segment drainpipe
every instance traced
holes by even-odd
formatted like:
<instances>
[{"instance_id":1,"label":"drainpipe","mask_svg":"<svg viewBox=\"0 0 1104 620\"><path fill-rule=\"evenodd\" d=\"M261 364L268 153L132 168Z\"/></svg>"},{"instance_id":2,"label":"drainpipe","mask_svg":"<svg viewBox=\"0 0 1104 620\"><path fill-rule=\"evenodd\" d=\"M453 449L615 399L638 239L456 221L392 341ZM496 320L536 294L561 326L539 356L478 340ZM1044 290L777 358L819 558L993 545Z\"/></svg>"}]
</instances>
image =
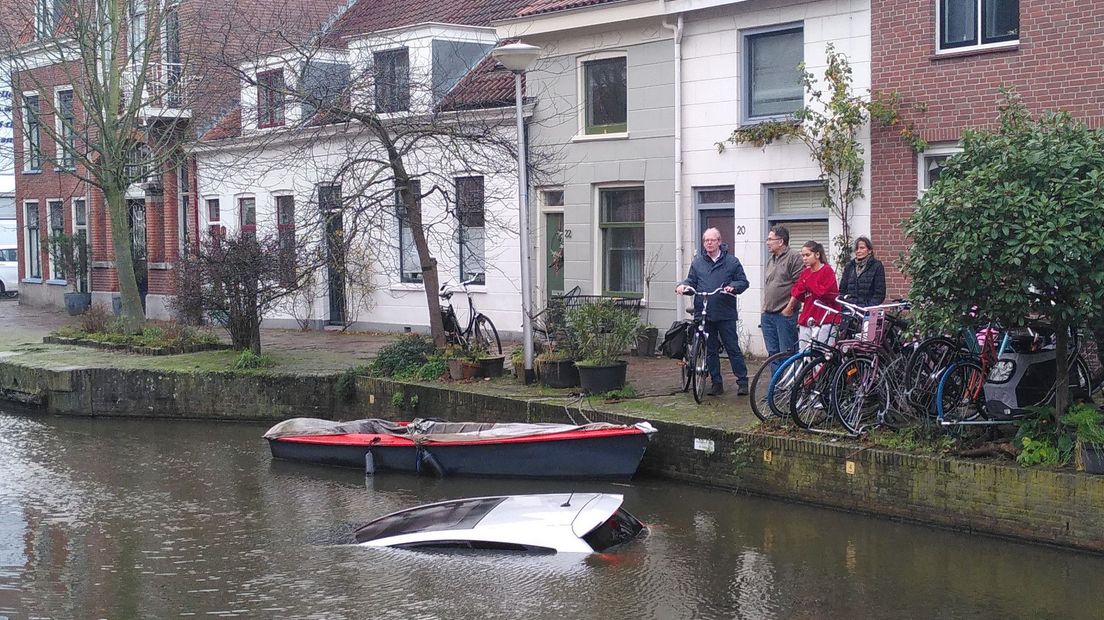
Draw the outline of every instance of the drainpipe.
<instances>
[{"instance_id":1,"label":"drainpipe","mask_svg":"<svg viewBox=\"0 0 1104 620\"><path fill-rule=\"evenodd\" d=\"M675 25L670 24L664 19L663 26L673 32L674 48L674 195L675 217L674 227L675 231L675 262L676 282L680 281L682 274L686 272L683 261L684 253L684 234L683 230L684 216L682 206L682 166L683 160L681 110L682 93L681 72L681 42L683 31L683 15L679 14ZM676 313L675 320L679 320L683 315L685 304L684 296L678 295L676 299Z\"/></svg>"}]
</instances>

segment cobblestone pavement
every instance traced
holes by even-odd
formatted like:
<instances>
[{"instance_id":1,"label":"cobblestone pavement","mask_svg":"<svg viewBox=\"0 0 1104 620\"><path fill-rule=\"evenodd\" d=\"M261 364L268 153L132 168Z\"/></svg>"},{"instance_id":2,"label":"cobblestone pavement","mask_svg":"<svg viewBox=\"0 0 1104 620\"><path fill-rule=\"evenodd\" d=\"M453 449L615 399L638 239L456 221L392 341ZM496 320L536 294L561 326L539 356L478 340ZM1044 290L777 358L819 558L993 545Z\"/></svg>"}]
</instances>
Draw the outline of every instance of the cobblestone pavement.
<instances>
[{"instance_id":1,"label":"cobblestone pavement","mask_svg":"<svg viewBox=\"0 0 1104 620\"><path fill-rule=\"evenodd\" d=\"M697 405L690 394L681 392L681 379L678 361L665 358L629 356L628 361L628 380L635 390L638 398L611 405L591 403L604 409L655 418L694 421L730 428L745 428L754 422L746 397L737 396L735 379L729 375L726 359L721 361L726 375L726 393L719 397L708 397L704 403ZM381 347L395 339L399 334L343 331L305 331L265 328L262 332L263 349L280 360L278 370L308 374L331 373L370 362ZM32 307L13 300L0 300L0 351L27 350L33 345L41 345L41 338L56 328L78 321L59 309ZM169 360L117 353L71 349L63 355L100 366L139 367L166 364ZM485 388L507 396L522 398L556 395L570 396L571 391L554 391L538 388L527 388L508 381L501 381ZM510 352L519 345L514 342L504 342L504 350ZM749 371L754 373L758 365L749 359Z\"/></svg>"}]
</instances>

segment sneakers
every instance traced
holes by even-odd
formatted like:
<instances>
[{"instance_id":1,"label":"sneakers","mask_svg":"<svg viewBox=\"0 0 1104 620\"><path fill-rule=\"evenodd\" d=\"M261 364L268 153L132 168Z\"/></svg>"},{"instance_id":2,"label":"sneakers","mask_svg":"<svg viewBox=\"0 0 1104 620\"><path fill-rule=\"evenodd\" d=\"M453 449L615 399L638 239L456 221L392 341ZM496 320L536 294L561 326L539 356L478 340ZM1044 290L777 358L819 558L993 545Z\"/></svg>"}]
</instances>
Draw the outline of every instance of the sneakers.
<instances>
[{"instance_id":1,"label":"sneakers","mask_svg":"<svg viewBox=\"0 0 1104 620\"><path fill-rule=\"evenodd\" d=\"M707 395L712 396L719 396L724 393L724 389L722 384L718 383L713 383L711 387L707 393Z\"/></svg>"}]
</instances>

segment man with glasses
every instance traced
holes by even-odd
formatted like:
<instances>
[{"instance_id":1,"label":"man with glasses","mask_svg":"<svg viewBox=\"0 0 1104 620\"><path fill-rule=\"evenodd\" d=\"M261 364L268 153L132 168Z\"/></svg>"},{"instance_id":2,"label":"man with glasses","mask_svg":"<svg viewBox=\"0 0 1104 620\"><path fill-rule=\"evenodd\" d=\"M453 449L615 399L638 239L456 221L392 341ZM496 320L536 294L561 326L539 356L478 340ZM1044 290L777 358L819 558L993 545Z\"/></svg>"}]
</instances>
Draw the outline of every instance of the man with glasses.
<instances>
[{"instance_id":1,"label":"man with glasses","mask_svg":"<svg viewBox=\"0 0 1104 620\"><path fill-rule=\"evenodd\" d=\"M799 253L790 249L788 245L789 237L789 230L780 224L770 228L766 238L767 247L770 253L766 267L763 295L761 326L768 355L773 355L781 351L794 351L797 345L798 335L795 309L786 314L786 308L791 296L791 289L804 267Z\"/></svg>"}]
</instances>

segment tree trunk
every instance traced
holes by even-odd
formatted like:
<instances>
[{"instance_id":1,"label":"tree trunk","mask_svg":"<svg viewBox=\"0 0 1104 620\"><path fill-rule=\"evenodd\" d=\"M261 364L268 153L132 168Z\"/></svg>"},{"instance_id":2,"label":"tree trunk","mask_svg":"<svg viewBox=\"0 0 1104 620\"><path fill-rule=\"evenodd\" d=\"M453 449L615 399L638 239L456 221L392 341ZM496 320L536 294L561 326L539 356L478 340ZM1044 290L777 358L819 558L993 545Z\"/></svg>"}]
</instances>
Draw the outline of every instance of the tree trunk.
<instances>
[{"instance_id":1,"label":"tree trunk","mask_svg":"<svg viewBox=\"0 0 1104 620\"><path fill-rule=\"evenodd\" d=\"M414 242L418 253L424 289L426 295L429 314L430 329L434 344L438 347L444 347L447 343L441 311L439 295L439 282L436 259L430 254L422 222L422 216L418 200L413 196L411 191L404 192L407 214L407 220L410 226ZM406 180L400 181L400 185L408 185L409 181L403 170L401 176ZM400 179L399 174L395 176Z\"/></svg>"},{"instance_id":2,"label":"tree trunk","mask_svg":"<svg viewBox=\"0 0 1104 620\"><path fill-rule=\"evenodd\" d=\"M104 189L104 196L111 223L112 243L122 304L122 315L127 331L134 334L140 331L145 321L145 317L135 275L128 207L122 191Z\"/></svg>"},{"instance_id":3,"label":"tree trunk","mask_svg":"<svg viewBox=\"0 0 1104 620\"><path fill-rule=\"evenodd\" d=\"M1070 366L1067 354L1069 337L1069 328L1065 321L1060 319L1055 321L1056 337L1056 368L1055 391L1055 421L1060 422L1069 405L1069 384Z\"/></svg>"}]
</instances>

